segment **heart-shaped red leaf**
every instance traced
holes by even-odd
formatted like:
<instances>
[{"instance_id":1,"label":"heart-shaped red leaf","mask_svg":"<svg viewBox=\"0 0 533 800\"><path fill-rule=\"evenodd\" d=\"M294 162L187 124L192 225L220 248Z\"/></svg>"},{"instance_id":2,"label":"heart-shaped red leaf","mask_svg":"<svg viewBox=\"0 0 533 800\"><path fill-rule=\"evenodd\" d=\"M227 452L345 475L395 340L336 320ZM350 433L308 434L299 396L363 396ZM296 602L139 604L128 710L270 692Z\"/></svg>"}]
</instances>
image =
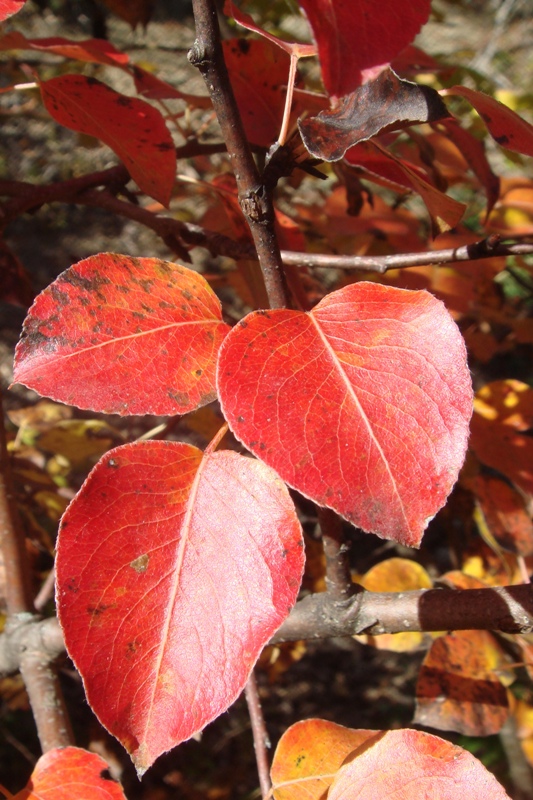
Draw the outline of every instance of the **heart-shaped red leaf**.
<instances>
[{"instance_id":1,"label":"heart-shaped red leaf","mask_svg":"<svg viewBox=\"0 0 533 800\"><path fill-rule=\"evenodd\" d=\"M37 297L26 319L21 339L16 350L14 380L56 400L83 408L109 413L128 414L183 414L215 399L215 368L218 349L229 328L222 320L220 303L203 276L182 266L156 259L138 258L115 254L99 254L73 265Z\"/></svg>"},{"instance_id":2,"label":"heart-shaped red leaf","mask_svg":"<svg viewBox=\"0 0 533 800\"><path fill-rule=\"evenodd\" d=\"M44 754L37 762L27 787L15 795L12 800L89 800L127 800L120 785L110 777L107 764L99 755L74 747L52 749Z\"/></svg>"},{"instance_id":3,"label":"heart-shaped red leaf","mask_svg":"<svg viewBox=\"0 0 533 800\"><path fill-rule=\"evenodd\" d=\"M125 745L141 774L163 753L197 732L226 709L240 693L261 650L289 612L296 599L302 575L304 556L301 529L289 493L277 475L262 463L228 451L203 453L189 444L155 441L125 445L107 453L91 473L64 516L59 535L56 569L58 608L68 650L83 678L88 700L103 725Z\"/></svg>"},{"instance_id":4,"label":"heart-shaped red leaf","mask_svg":"<svg viewBox=\"0 0 533 800\"><path fill-rule=\"evenodd\" d=\"M436 736L418 731L406 729L389 731L367 748L361 748L360 754L339 770L328 794L328 800L419 800L426 797L435 800L511 800L492 774L470 753Z\"/></svg>"},{"instance_id":5,"label":"heart-shaped red leaf","mask_svg":"<svg viewBox=\"0 0 533 800\"><path fill-rule=\"evenodd\" d=\"M109 146L120 158L142 191L168 206L176 172L176 153L172 138L160 112L145 101L120 94L98 80L80 75L69 74L40 82L41 95L47 110L56 121L68 128L97 138Z\"/></svg>"},{"instance_id":6,"label":"heart-shaped red leaf","mask_svg":"<svg viewBox=\"0 0 533 800\"><path fill-rule=\"evenodd\" d=\"M428 521L444 503L464 458L472 406L472 389L463 339L443 304L425 292L414 292L363 282L346 287L327 296L309 314L288 310L251 313L231 331L221 347L216 382L224 414L236 436L295 488L318 503L331 508L365 530L410 545L418 545Z\"/></svg>"},{"instance_id":7,"label":"heart-shaped red leaf","mask_svg":"<svg viewBox=\"0 0 533 800\"><path fill-rule=\"evenodd\" d=\"M431 0L411 0L407 3L399 3L395 0L350 0L299 0L312 28L314 37L318 47L324 85L331 96L338 97L348 94L364 82L366 75L391 61L407 45L412 41L429 16Z\"/></svg>"}]
</instances>

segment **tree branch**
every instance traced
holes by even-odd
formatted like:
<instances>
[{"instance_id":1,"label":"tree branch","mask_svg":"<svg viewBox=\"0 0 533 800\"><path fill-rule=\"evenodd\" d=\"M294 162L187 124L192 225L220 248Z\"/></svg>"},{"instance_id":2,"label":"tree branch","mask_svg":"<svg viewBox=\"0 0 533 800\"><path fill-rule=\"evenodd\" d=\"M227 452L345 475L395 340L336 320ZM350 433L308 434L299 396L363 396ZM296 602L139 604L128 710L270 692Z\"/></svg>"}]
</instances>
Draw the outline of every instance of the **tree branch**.
<instances>
[{"instance_id":1,"label":"tree branch","mask_svg":"<svg viewBox=\"0 0 533 800\"><path fill-rule=\"evenodd\" d=\"M224 59L215 4L213 0L193 0L193 8L197 38L188 55L189 61L199 69L206 83L225 141L236 179L240 205L251 230L271 308L287 307L289 297L282 266L280 251L274 229L274 210L271 196L262 182L246 137L242 121L233 92Z\"/></svg>"},{"instance_id":2,"label":"tree branch","mask_svg":"<svg viewBox=\"0 0 533 800\"><path fill-rule=\"evenodd\" d=\"M503 243L499 236L491 236L477 242L459 247L439 250L381 256L356 256L321 254L282 251L283 264L297 266L369 271L382 274L393 269L471 261L487 258L526 255L533 255L533 242L517 242Z\"/></svg>"},{"instance_id":3,"label":"tree branch","mask_svg":"<svg viewBox=\"0 0 533 800\"><path fill-rule=\"evenodd\" d=\"M339 601L329 596L327 592L310 595L297 603L289 616L271 640L271 644L289 641L318 639L359 634L375 635L411 631L491 630L512 633L533 632L533 584L513 586L463 590L446 588L393 593L375 593L362 590L349 599Z\"/></svg>"},{"instance_id":4,"label":"tree branch","mask_svg":"<svg viewBox=\"0 0 533 800\"><path fill-rule=\"evenodd\" d=\"M348 555L351 544L343 534L343 523L340 517L331 509L323 507L318 507L318 518L322 534L324 552L326 560L326 583L328 595L333 599L339 601L345 600L352 596L357 590L356 585L352 582Z\"/></svg>"}]
</instances>

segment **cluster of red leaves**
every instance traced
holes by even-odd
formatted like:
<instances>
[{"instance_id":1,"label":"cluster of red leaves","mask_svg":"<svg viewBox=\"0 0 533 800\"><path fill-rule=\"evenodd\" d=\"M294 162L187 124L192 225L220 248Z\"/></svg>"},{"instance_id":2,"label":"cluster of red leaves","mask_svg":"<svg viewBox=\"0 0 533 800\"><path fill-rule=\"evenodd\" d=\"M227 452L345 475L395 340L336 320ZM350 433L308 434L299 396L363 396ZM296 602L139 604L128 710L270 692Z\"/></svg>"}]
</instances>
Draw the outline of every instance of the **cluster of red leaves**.
<instances>
[{"instance_id":1,"label":"cluster of red leaves","mask_svg":"<svg viewBox=\"0 0 533 800\"><path fill-rule=\"evenodd\" d=\"M484 361L486 321L507 325L509 337L530 343L532 332L497 293L494 281L503 264L469 266L460 273L421 267L406 278L390 273L384 283L341 281L309 311L309 288L319 293L316 283L292 276L302 310L253 311L230 329L210 283L192 270L165 261L100 254L72 266L38 297L27 318L16 358L15 379L58 401L109 414L188 414L217 398L233 433L258 460L216 449L220 435L202 452L188 443L155 441L127 444L104 454L63 516L57 552L57 601L68 650L82 676L90 705L130 753L141 775L160 754L199 731L235 701L262 649L296 602L303 570L303 538L295 508L284 483L364 529L400 543L417 546L430 519L443 507L464 462L473 395L462 332L475 357ZM401 194L417 193L427 205L435 231L447 232L454 245L468 242L470 235L459 227L466 206L445 193L445 187L464 178L467 156L474 180L486 190L490 229L505 225L505 204L481 143L452 117L440 96L459 95L478 111L493 137L510 150L533 155L533 128L486 94L454 85L441 91L398 77L419 72L407 47L429 14L429 0L417 0L397 19L397 3L350 5L301 0L315 38L327 96L306 106L317 115L299 121L300 134L309 154L324 161L341 161L345 180L318 210L295 206L293 220L278 212L277 225L291 248L306 243L294 226L309 221L331 251L365 252L377 229L393 248L423 249L418 218L358 191L360 176ZM275 798L289 800L304 788L311 798L416 797L429 779L435 798L457 798L468 784L470 797L506 797L490 775L469 754L422 732L347 731L319 720L294 726L279 745L272 772ZM524 557L533 551L529 513L533 489L528 415L509 398L514 391L529 409L531 390L507 383L478 394L471 439L472 456L462 481L495 539ZM169 206L174 188L176 160L173 140L163 115L147 101L122 95L95 79L74 73L38 82L45 107L58 123L106 142L122 161L142 192ZM430 647L419 678L417 722L479 735L498 731L510 712L503 650L491 633L440 635ZM261 40L224 42L225 55L248 137L255 145L272 145L281 122L289 62L270 34ZM123 70L147 99L178 99L202 111L207 98L185 95L130 62L125 54L99 40L27 39L13 31L0 39L0 49L33 49ZM54 792L60 760L99 797L120 797L122 791L94 772L98 766L70 751L45 756L35 775L35 797ZM215 183L236 238L245 238L231 184ZM281 42L291 61L312 54L314 47ZM360 581L370 589L391 588L388 579L367 573ZM453 586L469 583L466 559L461 574L444 576ZM365 27L364 46L353 48L353 31ZM0 18L16 12L21 3L2 3ZM398 133L416 124L426 124L425 135ZM248 298L255 290L244 269L240 272ZM292 118L305 107L305 93L299 93ZM237 22L259 31L241 12L234 12ZM420 646L421 640L406 640L397 650ZM416 588L408 574L397 589ZM486 468L498 469L501 478L488 477ZM358 215L345 215L347 201ZM432 585L428 575L413 580Z\"/></svg>"}]
</instances>

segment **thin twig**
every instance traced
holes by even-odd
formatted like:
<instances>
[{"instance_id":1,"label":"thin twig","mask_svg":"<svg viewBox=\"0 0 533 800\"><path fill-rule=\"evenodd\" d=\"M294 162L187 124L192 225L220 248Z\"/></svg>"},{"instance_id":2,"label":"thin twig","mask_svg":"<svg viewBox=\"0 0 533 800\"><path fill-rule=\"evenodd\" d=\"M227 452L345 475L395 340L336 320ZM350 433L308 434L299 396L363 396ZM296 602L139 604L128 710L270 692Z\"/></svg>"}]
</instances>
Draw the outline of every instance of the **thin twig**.
<instances>
[{"instance_id":1,"label":"thin twig","mask_svg":"<svg viewBox=\"0 0 533 800\"><path fill-rule=\"evenodd\" d=\"M251 724L257 766L260 785L263 800L266 800L270 795L271 786L269 762L267 750L270 746L270 742L264 721L254 672L252 671L245 687L245 696L248 708Z\"/></svg>"},{"instance_id":2,"label":"thin twig","mask_svg":"<svg viewBox=\"0 0 533 800\"><path fill-rule=\"evenodd\" d=\"M490 237L471 244L440 250L378 256L355 256L307 253L290 251L282 251L283 264L305 267L370 271L382 274L393 269L471 261L488 258L533 255L533 242L513 242L506 244L501 242L498 237ZM492 238L497 240L491 243Z\"/></svg>"},{"instance_id":3,"label":"thin twig","mask_svg":"<svg viewBox=\"0 0 533 800\"><path fill-rule=\"evenodd\" d=\"M287 307L289 297L281 261L279 246L274 229L274 209L271 195L262 183L245 134L244 128L231 85L223 54L216 8L214 0L193 0L193 8L197 37L188 55L190 63L197 67L205 80L222 132L235 175L240 205L251 230L271 308Z\"/></svg>"}]
</instances>

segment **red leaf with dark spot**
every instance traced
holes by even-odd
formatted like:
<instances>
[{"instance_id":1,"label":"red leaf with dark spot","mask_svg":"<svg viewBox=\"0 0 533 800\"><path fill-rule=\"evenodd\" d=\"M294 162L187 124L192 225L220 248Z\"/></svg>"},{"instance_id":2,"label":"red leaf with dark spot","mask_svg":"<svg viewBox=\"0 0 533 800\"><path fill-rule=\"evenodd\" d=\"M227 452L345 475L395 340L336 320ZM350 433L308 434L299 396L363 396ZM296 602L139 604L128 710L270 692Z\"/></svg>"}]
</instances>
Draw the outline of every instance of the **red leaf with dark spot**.
<instances>
[{"instance_id":1,"label":"red leaf with dark spot","mask_svg":"<svg viewBox=\"0 0 533 800\"><path fill-rule=\"evenodd\" d=\"M234 433L250 450L275 469L292 486L321 505L328 506L367 531L416 547L428 522L445 501L464 458L472 406L472 392L463 339L443 304L425 292L411 292L370 283L358 283L329 294L309 314L290 310L251 313L229 333L221 347L216 381L223 411Z\"/></svg>"},{"instance_id":2,"label":"red leaf with dark spot","mask_svg":"<svg viewBox=\"0 0 533 800\"><path fill-rule=\"evenodd\" d=\"M479 91L461 86L454 86L440 91L440 95L458 95L467 100L481 116L493 138L504 148L533 157L533 126L509 108L493 98Z\"/></svg>"},{"instance_id":3,"label":"red leaf with dark spot","mask_svg":"<svg viewBox=\"0 0 533 800\"><path fill-rule=\"evenodd\" d=\"M391 61L404 47L410 43L429 18L431 0L411 0L407 3L399 3L395 0L339 0L299 0L299 5L303 8L312 28L314 37L318 47L324 85L331 96L338 97L348 94L364 82L366 77Z\"/></svg>"},{"instance_id":4,"label":"red leaf with dark spot","mask_svg":"<svg viewBox=\"0 0 533 800\"><path fill-rule=\"evenodd\" d=\"M97 138L109 146L120 158L142 191L168 206L176 172L176 153L172 138L159 111L142 100L120 94L94 78L87 78L82 75L66 75L40 82L41 93L47 110L56 121L68 128Z\"/></svg>"},{"instance_id":5,"label":"red leaf with dark spot","mask_svg":"<svg viewBox=\"0 0 533 800\"><path fill-rule=\"evenodd\" d=\"M11 800L126 800L122 788L109 774L108 764L98 755L75 747L54 748L40 757L33 771L27 787L15 795Z\"/></svg>"},{"instance_id":6,"label":"red leaf with dark spot","mask_svg":"<svg viewBox=\"0 0 533 800\"><path fill-rule=\"evenodd\" d=\"M449 113L437 92L429 87L401 79L390 68L380 73L377 78L343 97L334 109L320 112L317 116L298 121L301 135L306 148L314 157L327 161L336 161L341 159L349 148L376 135L384 129L396 131L417 123L436 121L448 117Z\"/></svg>"},{"instance_id":7,"label":"red leaf with dark spot","mask_svg":"<svg viewBox=\"0 0 533 800\"><path fill-rule=\"evenodd\" d=\"M59 616L67 648L84 680L88 701L104 726L125 745L141 775L159 755L192 736L229 707L240 694L260 652L294 605L300 585L304 559L302 532L289 492L276 474L261 462L227 451L205 453L186 443L154 441L125 445L106 454L92 472L64 515L59 535L56 572Z\"/></svg>"},{"instance_id":8,"label":"red leaf with dark spot","mask_svg":"<svg viewBox=\"0 0 533 800\"><path fill-rule=\"evenodd\" d=\"M220 303L202 276L185 267L156 259L136 258L114 254L101 254L82 261L68 269L37 297L25 322L21 339L16 350L14 380L62 402L107 413L130 414L183 414L215 399L215 366L219 347L229 328L222 320Z\"/></svg>"},{"instance_id":9,"label":"red leaf with dark spot","mask_svg":"<svg viewBox=\"0 0 533 800\"><path fill-rule=\"evenodd\" d=\"M0 22L11 16L17 13L24 5L26 0L0 0Z\"/></svg>"}]
</instances>

